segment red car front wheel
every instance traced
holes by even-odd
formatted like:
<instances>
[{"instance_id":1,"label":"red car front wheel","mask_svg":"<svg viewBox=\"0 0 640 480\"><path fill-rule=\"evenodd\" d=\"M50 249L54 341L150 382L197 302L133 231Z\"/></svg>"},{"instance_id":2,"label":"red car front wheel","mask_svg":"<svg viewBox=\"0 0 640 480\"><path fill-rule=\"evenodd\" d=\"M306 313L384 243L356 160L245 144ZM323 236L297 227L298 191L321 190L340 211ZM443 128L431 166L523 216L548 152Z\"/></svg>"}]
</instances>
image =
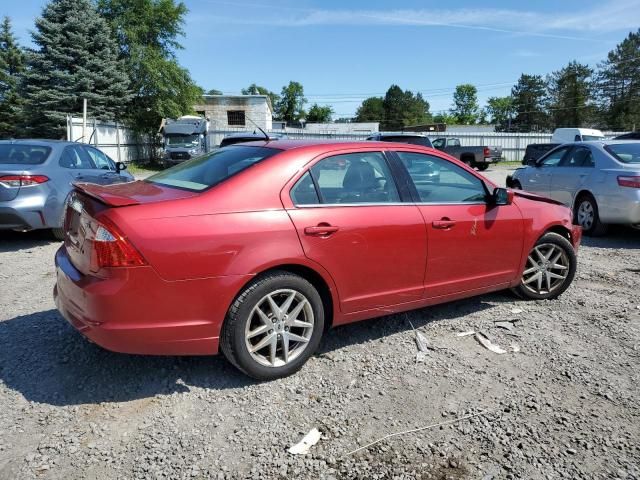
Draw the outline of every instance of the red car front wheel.
<instances>
[{"instance_id":1,"label":"red car front wheel","mask_svg":"<svg viewBox=\"0 0 640 480\"><path fill-rule=\"evenodd\" d=\"M569 287L575 275L577 263L577 258L572 245L566 238L556 233L547 233L538 240L528 255L526 264L522 275L520 284L515 288L515 292L520 296L527 299L539 300L556 298Z\"/></svg>"}]
</instances>

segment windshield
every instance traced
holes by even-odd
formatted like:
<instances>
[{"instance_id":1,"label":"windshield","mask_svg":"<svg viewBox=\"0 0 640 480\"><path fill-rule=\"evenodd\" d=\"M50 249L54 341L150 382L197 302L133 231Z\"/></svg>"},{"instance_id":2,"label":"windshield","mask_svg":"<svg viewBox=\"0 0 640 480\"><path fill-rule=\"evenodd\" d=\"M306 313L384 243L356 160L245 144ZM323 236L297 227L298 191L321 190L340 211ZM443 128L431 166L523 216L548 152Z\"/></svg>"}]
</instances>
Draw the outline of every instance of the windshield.
<instances>
[{"instance_id":1,"label":"windshield","mask_svg":"<svg viewBox=\"0 0 640 480\"><path fill-rule=\"evenodd\" d=\"M223 181L280 151L271 148L240 146L233 146L216 150L215 152L182 163L176 166L158 173L148 178L147 181L167 186L179 188L197 192L205 190Z\"/></svg>"},{"instance_id":2,"label":"windshield","mask_svg":"<svg viewBox=\"0 0 640 480\"><path fill-rule=\"evenodd\" d=\"M167 134L166 137L166 145L169 146L184 146L182 147L197 146L199 143L199 135L197 134L185 135L187 134Z\"/></svg>"},{"instance_id":3,"label":"windshield","mask_svg":"<svg viewBox=\"0 0 640 480\"><path fill-rule=\"evenodd\" d=\"M640 163L640 142L634 142L630 143L612 144L605 146L605 150L606 150L619 161L625 163L634 163L632 164Z\"/></svg>"},{"instance_id":4,"label":"windshield","mask_svg":"<svg viewBox=\"0 0 640 480\"><path fill-rule=\"evenodd\" d=\"M41 164L45 162L51 152L51 148L49 147L33 145L15 144L0 144L0 164L12 164L35 165Z\"/></svg>"},{"instance_id":5,"label":"windshield","mask_svg":"<svg viewBox=\"0 0 640 480\"><path fill-rule=\"evenodd\" d=\"M604 138L603 136L591 135L582 135L582 140L585 141L594 141L603 140Z\"/></svg>"}]
</instances>

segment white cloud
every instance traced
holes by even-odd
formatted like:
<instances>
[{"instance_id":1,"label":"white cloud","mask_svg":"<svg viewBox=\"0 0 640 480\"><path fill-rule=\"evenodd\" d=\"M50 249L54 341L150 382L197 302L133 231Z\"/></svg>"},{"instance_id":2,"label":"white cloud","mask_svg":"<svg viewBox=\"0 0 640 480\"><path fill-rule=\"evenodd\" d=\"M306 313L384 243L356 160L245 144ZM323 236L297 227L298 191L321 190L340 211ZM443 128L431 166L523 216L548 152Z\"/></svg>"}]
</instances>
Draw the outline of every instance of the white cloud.
<instances>
[{"instance_id":1,"label":"white cloud","mask_svg":"<svg viewBox=\"0 0 640 480\"><path fill-rule=\"evenodd\" d=\"M381 25L439 27L482 30L524 35L581 40L589 39L589 34L635 29L640 25L640 0L610 0L582 11L544 13L524 10L479 8L444 9L340 10L310 9L261 4L249 4L212 0L208 3L232 5L242 8L242 16L209 16L206 20L237 24L264 25L283 27L298 27L328 25ZM205 20L199 13L200 20Z\"/></svg>"}]
</instances>

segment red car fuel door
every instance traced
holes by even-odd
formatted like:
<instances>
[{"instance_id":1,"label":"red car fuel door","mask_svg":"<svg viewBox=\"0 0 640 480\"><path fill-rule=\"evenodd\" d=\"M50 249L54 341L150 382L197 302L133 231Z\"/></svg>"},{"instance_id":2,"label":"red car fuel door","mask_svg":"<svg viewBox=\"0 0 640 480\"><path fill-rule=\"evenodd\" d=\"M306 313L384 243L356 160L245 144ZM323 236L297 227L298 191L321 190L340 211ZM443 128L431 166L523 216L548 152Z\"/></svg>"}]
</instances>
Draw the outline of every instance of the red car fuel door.
<instances>
[{"instance_id":1,"label":"red car fuel door","mask_svg":"<svg viewBox=\"0 0 640 480\"><path fill-rule=\"evenodd\" d=\"M378 308L422 299L424 291L424 270L426 262L426 229L419 209L411 203L403 203L385 156L380 152L355 152L327 157L319 161L297 181L291 190L292 208L287 209L298 233L305 255L328 271L336 284L343 312L348 313Z\"/></svg>"},{"instance_id":2,"label":"red car fuel door","mask_svg":"<svg viewBox=\"0 0 640 480\"><path fill-rule=\"evenodd\" d=\"M397 153L415 185L416 203L424 218L427 230L428 252L425 279L425 296L431 298L509 283L517 277L521 259L524 233L522 215L516 205L491 205L487 203L487 192L482 179L466 169L442 157L420 153L398 151Z\"/></svg>"}]
</instances>

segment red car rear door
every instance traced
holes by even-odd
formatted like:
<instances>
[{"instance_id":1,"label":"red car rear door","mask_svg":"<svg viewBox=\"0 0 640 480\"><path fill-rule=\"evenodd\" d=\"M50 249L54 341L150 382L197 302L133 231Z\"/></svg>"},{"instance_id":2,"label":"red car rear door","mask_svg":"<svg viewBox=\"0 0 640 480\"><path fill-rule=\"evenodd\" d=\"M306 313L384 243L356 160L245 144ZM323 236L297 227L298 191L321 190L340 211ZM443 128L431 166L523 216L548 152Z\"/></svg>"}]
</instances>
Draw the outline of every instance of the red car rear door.
<instances>
[{"instance_id":1,"label":"red car rear door","mask_svg":"<svg viewBox=\"0 0 640 480\"><path fill-rule=\"evenodd\" d=\"M403 188L398 188L387 159L382 152L360 150L328 155L320 159L296 181L290 192L293 205L288 211L297 231L306 256L326 269L335 281L343 312L348 313L378 308L422 299L424 291L423 279L426 262L426 229L421 215L415 204L403 202Z\"/></svg>"},{"instance_id":2,"label":"red car rear door","mask_svg":"<svg viewBox=\"0 0 640 480\"><path fill-rule=\"evenodd\" d=\"M427 231L428 252L425 279L426 297L431 298L510 283L519 274L524 232L522 215L516 204L494 206L487 202L487 191L481 179L473 173L442 157L415 152L397 151L401 164L405 167L415 186L416 203L424 218Z\"/></svg>"}]
</instances>

